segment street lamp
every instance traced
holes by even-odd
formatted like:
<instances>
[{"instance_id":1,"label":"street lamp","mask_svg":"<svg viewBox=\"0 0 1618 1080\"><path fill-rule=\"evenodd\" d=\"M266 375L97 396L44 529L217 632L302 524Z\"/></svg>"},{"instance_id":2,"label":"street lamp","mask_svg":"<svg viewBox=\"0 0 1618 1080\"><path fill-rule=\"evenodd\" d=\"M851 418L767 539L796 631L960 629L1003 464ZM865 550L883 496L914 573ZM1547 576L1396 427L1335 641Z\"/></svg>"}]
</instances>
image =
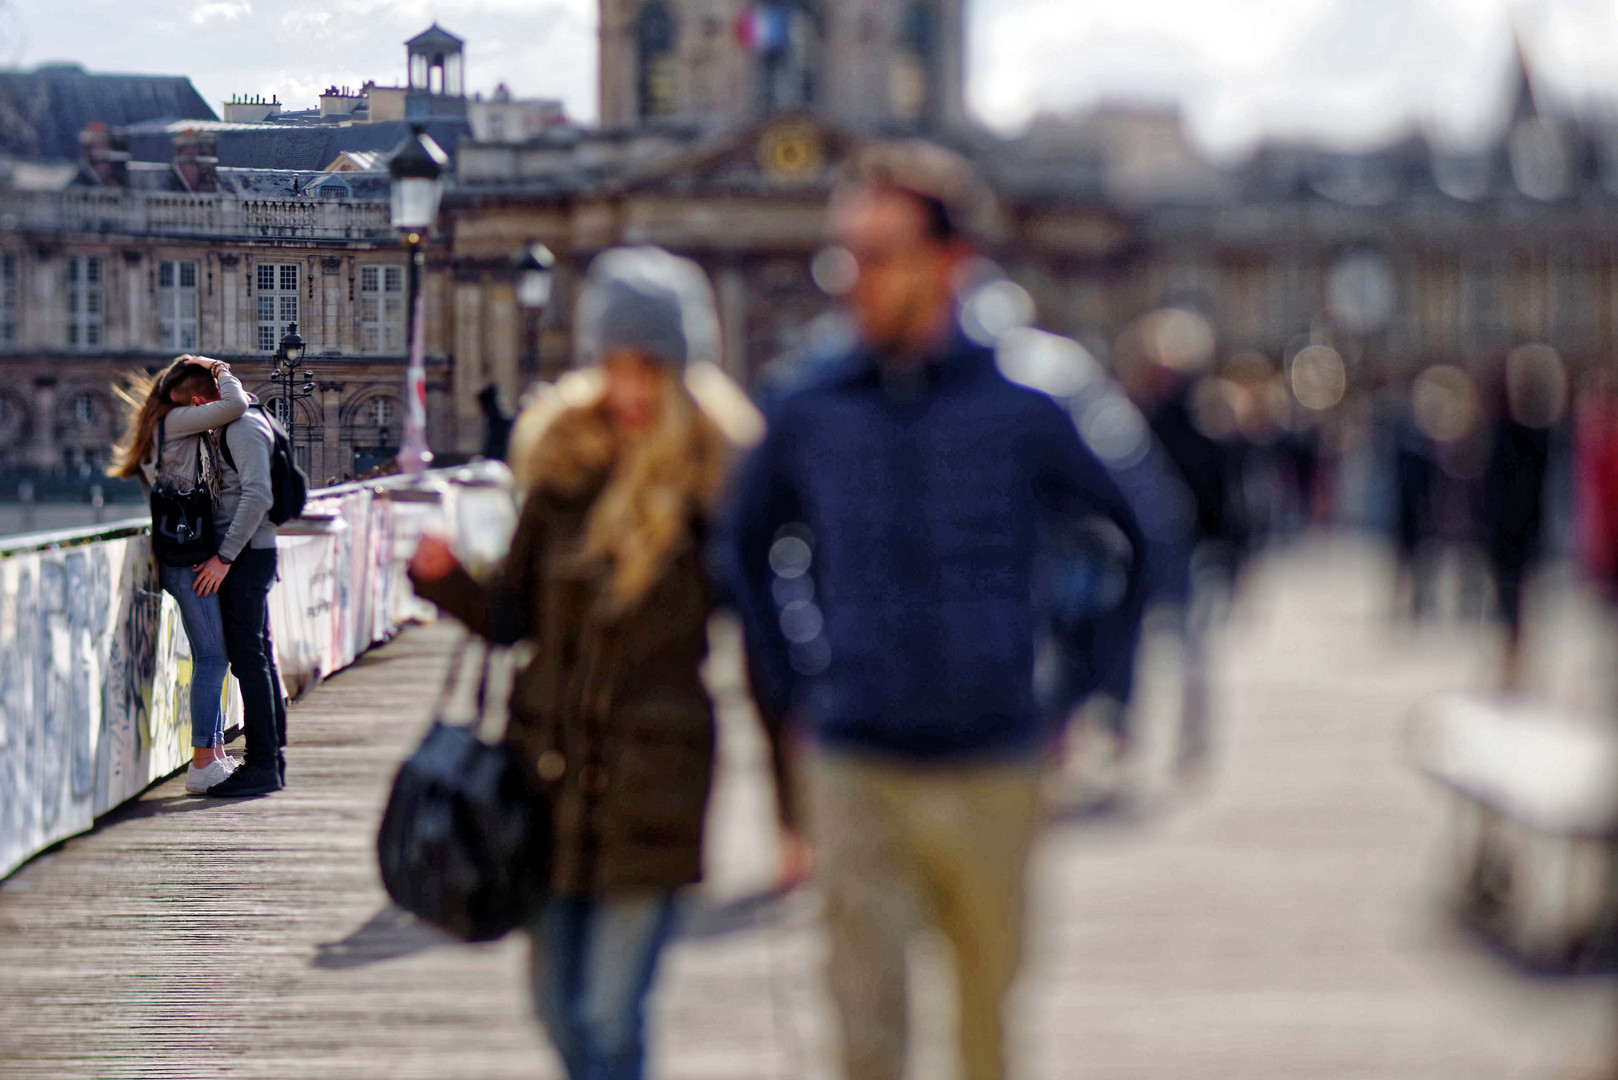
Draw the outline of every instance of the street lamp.
<instances>
[{"instance_id":1,"label":"street lamp","mask_svg":"<svg viewBox=\"0 0 1618 1080\"><path fill-rule=\"evenodd\" d=\"M423 314L419 300L421 267L426 236L436 220L443 189L443 175L450 162L445 153L420 125L412 125L411 132L395 150L390 161L392 221L408 251L407 325L409 329L409 358L407 373L405 432L398 458L401 471L417 478L428 468L433 457L426 440L426 406Z\"/></svg>"},{"instance_id":2,"label":"street lamp","mask_svg":"<svg viewBox=\"0 0 1618 1080\"><path fill-rule=\"evenodd\" d=\"M287 433L289 443L295 446L295 402L313 396L316 388L313 382L313 371L304 370L301 384L293 385L298 382L296 367L305 355L306 344L297 331L297 323L288 323L287 332L279 342L279 346L272 359L272 370L269 380L280 387L280 396L283 403L283 425Z\"/></svg>"},{"instance_id":3,"label":"street lamp","mask_svg":"<svg viewBox=\"0 0 1618 1080\"><path fill-rule=\"evenodd\" d=\"M542 334L533 327L535 316L541 317L553 298L556 256L542 243L533 243L526 246L512 258L512 267L517 301L525 316L524 325L525 335L529 340L526 351L531 359L528 365L530 377L542 377Z\"/></svg>"}]
</instances>

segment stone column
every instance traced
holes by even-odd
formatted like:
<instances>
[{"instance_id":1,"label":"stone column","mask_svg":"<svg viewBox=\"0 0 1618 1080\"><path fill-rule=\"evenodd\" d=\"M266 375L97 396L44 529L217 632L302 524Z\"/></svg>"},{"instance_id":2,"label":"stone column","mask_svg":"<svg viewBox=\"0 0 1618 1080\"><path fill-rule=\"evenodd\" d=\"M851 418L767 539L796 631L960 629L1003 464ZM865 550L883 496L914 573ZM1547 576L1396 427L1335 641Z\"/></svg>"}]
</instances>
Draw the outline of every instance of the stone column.
<instances>
[{"instance_id":1,"label":"stone column","mask_svg":"<svg viewBox=\"0 0 1618 1080\"><path fill-rule=\"evenodd\" d=\"M57 379L53 376L41 376L36 379L33 406L33 444L29 456L29 463L44 468L55 468L61 464L61 453L57 443L55 430L57 405Z\"/></svg>"},{"instance_id":2,"label":"stone column","mask_svg":"<svg viewBox=\"0 0 1618 1080\"><path fill-rule=\"evenodd\" d=\"M58 349L66 343L66 313L65 294L62 288L63 260L59 250L37 249L32 270L33 314L37 317L26 320L30 345Z\"/></svg>"},{"instance_id":3,"label":"stone column","mask_svg":"<svg viewBox=\"0 0 1618 1080\"><path fill-rule=\"evenodd\" d=\"M488 380L483 347L482 284L475 278L469 281L458 281L455 286L455 300L454 361L452 379L455 406L453 436L448 445L458 453L475 454L482 446L482 415L477 399L478 392Z\"/></svg>"},{"instance_id":4,"label":"stone column","mask_svg":"<svg viewBox=\"0 0 1618 1080\"><path fill-rule=\"evenodd\" d=\"M109 303L106 315L108 320L106 337L110 349L141 350L159 347L155 321L147 303L147 263L139 251L125 251L120 262L120 270L124 278L124 311L120 320Z\"/></svg>"},{"instance_id":5,"label":"stone column","mask_svg":"<svg viewBox=\"0 0 1618 1080\"><path fill-rule=\"evenodd\" d=\"M723 343L723 356L721 365L726 372L744 385L748 382L749 368L747 353L746 318L747 308L746 281L741 267L732 264L721 267L717 275L716 288Z\"/></svg>"},{"instance_id":6,"label":"stone column","mask_svg":"<svg viewBox=\"0 0 1618 1080\"><path fill-rule=\"evenodd\" d=\"M525 343L523 332L523 313L516 303L515 292L512 287L501 285L492 288L487 307L487 339L486 368L488 375L473 392L492 382L499 388L502 404L505 409L511 410L526 387L526 382L522 376L522 354Z\"/></svg>"},{"instance_id":7,"label":"stone column","mask_svg":"<svg viewBox=\"0 0 1618 1080\"><path fill-rule=\"evenodd\" d=\"M321 472L318 482L324 484L327 479L335 477L340 481L349 478L351 457L346 462L341 441L341 410L343 382L322 382L319 387L319 399L322 409L323 431L323 458Z\"/></svg>"},{"instance_id":8,"label":"stone column","mask_svg":"<svg viewBox=\"0 0 1618 1080\"><path fill-rule=\"evenodd\" d=\"M320 298L320 349L323 354L335 354L342 351L341 336L341 298L343 282L342 272L344 260L336 256L324 256L320 261L322 272Z\"/></svg>"},{"instance_id":9,"label":"stone column","mask_svg":"<svg viewBox=\"0 0 1618 1080\"><path fill-rule=\"evenodd\" d=\"M218 340L214 342L202 341L204 349L214 348L222 352L246 352L245 342L241 340L240 331L241 279L241 256L234 254L223 254L219 257L220 329Z\"/></svg>"}]
</instances>

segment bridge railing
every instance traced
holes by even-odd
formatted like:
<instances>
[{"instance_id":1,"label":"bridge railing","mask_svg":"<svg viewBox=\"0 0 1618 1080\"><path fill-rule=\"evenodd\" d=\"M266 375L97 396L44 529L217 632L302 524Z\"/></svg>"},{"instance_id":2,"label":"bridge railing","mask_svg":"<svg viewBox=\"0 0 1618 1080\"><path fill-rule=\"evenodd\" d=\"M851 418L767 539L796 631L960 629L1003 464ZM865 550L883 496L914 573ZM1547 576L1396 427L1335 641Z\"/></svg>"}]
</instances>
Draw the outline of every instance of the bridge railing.
<instances>
[{"instance_id":1,"label":"bridge railing","mask_svg":"<svg viewBox=\"0 0 1618 1080\"><path fill-rule=\"evenodd\" d=\"M90 828L98 817L184 766L189 757L191 654L174 600L161 591L150 554L148 521L134 519L98 527L0 540L0 879L43 849ZM397 477L312 492L304 517L284 527L278 545L281 577L271 592L271 622L283 681L290 696L298 696L413 620L430 619L434 611L414 597L403 568L418 538L427 529L451 535L472 563L496 560L508 542L515 514L503 468L483 465L430 474L424 486ZM240 704L233 678L226 678L227 727L239 724Z\"/></svg>"}]
</instances>

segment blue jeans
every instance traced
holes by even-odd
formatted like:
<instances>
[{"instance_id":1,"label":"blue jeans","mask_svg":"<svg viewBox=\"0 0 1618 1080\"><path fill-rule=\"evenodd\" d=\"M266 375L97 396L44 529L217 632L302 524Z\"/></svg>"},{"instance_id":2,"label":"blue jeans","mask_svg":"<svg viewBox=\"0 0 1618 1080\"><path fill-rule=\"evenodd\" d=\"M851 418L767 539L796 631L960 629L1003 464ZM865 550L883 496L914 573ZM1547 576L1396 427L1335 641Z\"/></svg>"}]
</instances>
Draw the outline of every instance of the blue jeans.
<instances>
[{"instance_id":1,"label":"blue jeans","mask_svg":"<svg viewBox=\"0 0 1618 1080\"><path fill-rule=\"evenodd\" d=\"M224 721L222 709L222 694L228 663L221 612L217 596L200 597L193 591L195 572L189 568L159 565L162 588L177 601L193 659L193 667L190 691L192 738L193 749L223 745Z\"/></svg>"},{"instance_id":2,"label":"blue jeans","mask_svg":"<svg viewBox=\"0 0 1618 1080\"><path fill-rule=\"evenodd\" d=\"M537 1011L565 1065L570 1080L642 1080L646 1054L644 1003L655 976L657 961L674 923L675 905L673 893L656 893L637 897L615 899L551 898L529 923L532 940L532 987Z\"/></svg>"}]
</instances>

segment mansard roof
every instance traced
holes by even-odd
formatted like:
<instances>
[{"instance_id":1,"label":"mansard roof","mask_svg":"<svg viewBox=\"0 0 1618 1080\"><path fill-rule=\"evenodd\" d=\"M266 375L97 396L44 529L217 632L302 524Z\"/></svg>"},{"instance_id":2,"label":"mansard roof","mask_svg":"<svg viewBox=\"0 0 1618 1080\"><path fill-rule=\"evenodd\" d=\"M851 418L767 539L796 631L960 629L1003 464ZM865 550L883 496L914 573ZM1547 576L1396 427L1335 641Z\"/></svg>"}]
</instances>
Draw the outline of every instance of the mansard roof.
<instances>
[{"instance_id":1,"label":"mansard roof","mask_svg":"<svg viewBox=\"0 0 1618 1080\"><path fill-rule=\"evenodd\" d=\"M401 120L366 124L322 125L234 124L191 125L187 124L148 125L130 130L130 152L134 161L166 162L173 159L173 135L195 126L218 133L218 162L221 167L322 172L343 152L390 153L408 133L412 124ZM468 125L464 120L429 120L420 126L452 156Z\"/></svg>"},{"instance_id":2,"label":"mansard roof","mask_svg":"<svg viewBox=\"0 0 1618 1080\"><path fill-rule=\"evenodd\" d=\"M166 76L93 74L76 65L50 65L30 72L0 71L0 152L32 161L73 161L80 155L79 134L93 123L121 126L156 120L215 120L215 114L185 76Z\"/></svg>"}]
</instances>

